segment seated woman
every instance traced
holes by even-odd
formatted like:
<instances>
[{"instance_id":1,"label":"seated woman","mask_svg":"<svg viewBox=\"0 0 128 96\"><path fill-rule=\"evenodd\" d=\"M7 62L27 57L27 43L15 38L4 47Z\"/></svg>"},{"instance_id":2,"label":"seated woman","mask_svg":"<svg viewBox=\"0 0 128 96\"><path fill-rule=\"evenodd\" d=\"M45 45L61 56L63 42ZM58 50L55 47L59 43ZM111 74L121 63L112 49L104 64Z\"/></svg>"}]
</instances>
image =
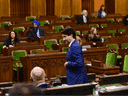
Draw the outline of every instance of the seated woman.
<instances>
[{"instance_id":1,"label":"seated woman","mask_svg":"<svg viewBox=\"0 0 128 96\"><path fill-rule=\"evenodd\" d=\"M15 45L15 43L20 43L20 41L18 37L17 38L17 33L13 31L12 30L9 34L9 37L6 38L3 44L3 48L10 47L14 47Z\"/></svg>"},{"instance_id":2,"label":"seated woman","mask_svg":"<svg viewBox=\"0 0 128 96\"><path fill-rule=\"evenodd\" d=\"M125 18L124 18L123 22L125 26L128 25L128 16L127 14Z\"/></svg>"},{"instance_id":3,"label":"seated woman","mask_svg":"<svg viewBox=\"0 0 128 96\"><path fill-rule=\"evenodd\" d=\"M97 41L101 41L100 35L98 34L96 28L94 27L92 27L90 31L90 35L89 33L88 36L89 41L92 41L93 43L93 47L97 47L96 42Z\"/></svg>"},{"instance_id":4,"label":"seated woman","mask_svg":"<svg viewBox=\"0 0 128 96\"><path fill-rule=\"evenodd\" d=\"M101 5L100 10L98 12L98 17L102 17L102 18L107 16L108 12L106 10L104 5Z\"/></svg>"}]
</instances>

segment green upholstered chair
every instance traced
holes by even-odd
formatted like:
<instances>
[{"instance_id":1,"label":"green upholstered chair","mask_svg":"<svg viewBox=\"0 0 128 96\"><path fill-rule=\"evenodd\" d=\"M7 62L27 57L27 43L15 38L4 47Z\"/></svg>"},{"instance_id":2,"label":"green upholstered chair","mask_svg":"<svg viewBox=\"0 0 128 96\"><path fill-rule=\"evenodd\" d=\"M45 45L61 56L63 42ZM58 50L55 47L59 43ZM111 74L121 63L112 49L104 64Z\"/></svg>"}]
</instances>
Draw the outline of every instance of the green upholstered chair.
<instances>
[{"instance_id":1,"label":"green upholstered chair","mask_svg":"<svg viewBox=\"0 0 128 96\"><path fill-rule=\"evenodd\" d=\"M45 50L43 49L32 49L31 51L30 49L30 54L36 54L36 52L43 52Z\"/></svg>"},{"instance_id":2,"label":"green upholstered chair","mask_svg":"<svg viewBox=\"0 0 128 96\"><path fill-rule=\"evenodd\" d=\"M77 37L77 35L81 35L80 32L81 31L75 31L76 35Z\"/></svg>"},{"instance_id":3,"label":"green upholstered chair","mask_svg":"<svg viewBox=\"0 0 128 96\"><path fill-rule=\"evenodd\" d=\"M26 21L30 21L32 19L36 19L36 17L34 16L27 16L26 19Z\"/></svg>"},{"instance_id":4,"label":"green upholstered chair","mask_svg":"<svg viewBox=\"0 0 128 96\"><path fill-rule=\"evenodd\" d=\"M87 35L88 33L88 31L82 31L82 35Z\"/></svg>"},{"instance_id":5,"label":"green upholstered chair","mask_svg":"<svg viewBox=\"0 0 128 96\"><path fill-rule=\"evenodd\" d=\"M40 22L40 25L41 27L45 25L43 24L49 24L46 22Z\"/></svg>"},{"instance_id":6,"label":"green upholstered chair","mask_svg":"<svg viewBox=\"0 0 128 96\"><path fill-rule=\"evenodd\" d=\"M24 31L26 29L23 27L16 27L12 29L18 34L19 31Z\"/></svg>"},{"instance_id":7,"label":"green upholstered chair","mask_svg":"<svg viewBox=\"0 0 128 96\"><path fill-rule=\"evenodd\" d=\"M13 70L16 71L17 71L17 78L14 77L14 80L15 78L18 82L19 80L19 68L23 67L23 66L20 60L20 57L25 57L27 54L26 50L15 50L17 51L12 51L13 60L14 60L13 66Z\"/></svg>"},{"instance_id":8,"label":"green upholstered chair","mask_svg":"<svg viewBox=\"0 0 128 96\"><path fill-rule=\"evenodd\" d=\"M128 72L128 55L125 55L124 59L124 63L123 70L124 72Z\"/></svg>"},{"instance_id":9,"label":"green upholstered chair","mask_svg":"<svg viewBox=\"0 0 128 96\"><path fill-rule=\"evenodd\" d=\"M101 28L107 27L107 24L101 24Z\"/></svg>"},{"instance_id":10,"label":"green upholstered chair","mask_svg":"<svg viewBox=\"0 0 128 96\"><path fill-rule=\"evenodd\" d=\"M65 20L65 18L69 18L69 16L61 16L62 20Z\"/></svg>"},{"instance_id":11,"label":"green upholstered chair","mask_svg":"<svg viewBox=\"0 0 128 96\"><path fill-rule=\"evenodd\" d=\"M94 18L97 19L98 17L98 15L94 15Z\"/></svg>"},{"instance_id":12,"label":"green upholstered chair","mask_svg":"<svg viewBox=\"0 0 128 96\"><path fill-rule=\"evenodd\" d=\"M63 39L59 39L59 44L64 44L64 40Z\"/></svg>"},{"instance_id":13,"label":"green upholstered chair","mask_svg":"<svg viewBox=\"0 0 128 96\"><path fill-rule=\"evenodd\" d=\"M49 51L53 51L52 46L52 44L57 44L57 40L55 39L51 39L49 40L44 40L44 45L45 43L46 47L49 47Z\"/></svg>"},{"instance_id":14,"label":"green upholstered chair","mask_svg":"<svg viewBox=\"0 0 128 96\"><path fill-rule=\"evenodd\" d=\"M1 23L0 26L2 28L6 27L5 26L5 25L9 25L9 23Z\"/></svg>"},{"instance_id":15,"label":"green upholstered chair","mask_svg":"<svg viewBox=\"0 0 128 96\"><path fill-rule=\"evenodd\" d=\"M97 24L89 24L89 27L93 27L98 28L100 26Z\"/></svg>"},{"instance_id":16,"label":"green upholstered chair","mask_svg":"<svg viewBox=\"0 0 128 96\"><path fill-rule=\"evenodd\" d=\"M62 47L62 52L68 52L68 47Z\"/></svg>"},{"instance_id":17,"label":"green upholstered chair","mask_svg":"<svg viewBox=\"0 0 128 96\"><path fill-rule=\"evenodd\" d=\"M121 43L121 48L124 49L126 48L124 47L128 47L128 43L123 43L122 45Z\"/></svg>"},{"instance_id":18,"label":"green upholstered chair","mask_svg":"<svg viewBox=\"0 0 128 96\"><path fill-rule=\"evenodd\" d=\"M2 54L3 42L0 42L0 54Z\"/></svg>"},{"instance_id":19,"label":"green upholstered chair","mask_svg":"<svg viewBox=\"0 0 128 96\"><path fill-rule=\"evenodd\" d=\"M59 33L60 31L60 29L64 29L63 25L59 26L54 26L54 29L57 30L55 31Z\"/></svg>"},{"instance_id":20,"label":"green upholstered chair","mask_svg":"<svg viewBox=\"0 0 128 96\"><path fill-rule=\"evenodd\" d=\"M122 32L126 32L126 29L122 29L124 30L118 30L120 34L121 31Z\"/></svg>"},{"instance_id":21,"label":"green upholstered chair","mask_svg":"<svg viewBox=\"0 0 128 96\"><path fill-rule=\"evenodd\" d=\"M107 30L108 33L113 33L113 37L115 37L116 30Z\"/></svg>"},{"instance_id":22,"label":"green upholstered chair","mask_svg":"<svg viewBox=\"0 0 128 96\"><path fill-rule=\"evenodd\" d=\"M114 21L113 17L112 19L106 19L108 20L105 20L109 22L109 20L112 24Z\"/></svg>"},{"instance_id":23,"label":"green upholstered chair","mask_svg":"<svg viewBox=\"0 0 128 96\"><path fill-rule=\"evenodd\" d=\"M115 65L116 53L114 53L108 52L106 56L106 64L109 65L114 66Z\"/></svg>"},{"instance_id":24,"label":"green upholstered chair","mask_svg":"<svg viewBox=\"0 0 128 96\"><path fill-rule=\"evenodd\" d=\"M116 18L117 23L118 22L123 21L123 19L121 18Z\"/></svg>"},{"instance_id":25,"label":"green upholstered chair","mask_svg":"<svg viewBox=\"0 0 128 96\"><path fill-rule=\"evenodd\" d=\"M109 39L109 37L107 36L104 37L103 35L102 37L104 40L105 41Z\"/></svg>"},{"instance_id":26,"label":"green upholstered chair","mask_svg":"<svg viewBox=\"0 0 128 96\"><path fill-rule=\"evenodd\" d=\"M111 86L125 86L121 84L112 84L110 85L106 85L100 86L98 87L105 88Z\"/></svg>"}]
</instances>

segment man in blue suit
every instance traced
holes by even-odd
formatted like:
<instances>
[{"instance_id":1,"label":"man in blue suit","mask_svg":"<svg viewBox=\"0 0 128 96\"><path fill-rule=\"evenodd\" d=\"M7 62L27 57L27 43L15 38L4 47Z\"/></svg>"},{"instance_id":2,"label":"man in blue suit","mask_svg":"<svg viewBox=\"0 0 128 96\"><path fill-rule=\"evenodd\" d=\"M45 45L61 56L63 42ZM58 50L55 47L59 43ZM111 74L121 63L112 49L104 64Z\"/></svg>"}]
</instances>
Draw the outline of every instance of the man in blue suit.
<instances>
[{"instance_id":1,"label":"man in blue suit","mask_svg":"<svg viewBox=\"0 0 128 96\"><path fill-rule=\"evenodd\" d=\"M87 74L85 68L83 56L82 50L80 46L75 39L76 39L76 35L74 30L72 28L69 28L62 30L61 34L62 33L63 40L65 40L69 42L70 42L69 47L69 48L66 59L68 61L66 62L65 62L64 66L66 67L67 73L67 81L68 85L80 84L89 83L90 83L88 80Z\"/></svg>"},{"instance_id":2,"label":"man in blue suit","mask_svg":"<svg viewBox=\"0 0 128 96\"><path fill-rule=\"evenodd\" d=\"M50 86L45 83L45 76L46 76L45 72L42 68L38 67L34 67L32 70L30 76L31 74L31 78L37 86L37 87L46 88L50 88Z\"/></svg>"}]
</instances>

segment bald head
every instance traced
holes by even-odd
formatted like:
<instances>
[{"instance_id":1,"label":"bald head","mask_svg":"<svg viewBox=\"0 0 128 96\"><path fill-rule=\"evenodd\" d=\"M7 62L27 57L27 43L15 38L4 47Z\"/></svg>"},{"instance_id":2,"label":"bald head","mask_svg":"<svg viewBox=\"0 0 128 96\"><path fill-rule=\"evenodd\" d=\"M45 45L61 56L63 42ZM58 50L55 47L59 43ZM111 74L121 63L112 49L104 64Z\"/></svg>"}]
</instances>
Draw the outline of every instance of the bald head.
<instances>
[{"instance_id":1,"label":"bald head","mask_svg":"<svg viewBox=\"0 0 128 96\"><path fill-rule=\"evenodd\" d=\"M32 77L33 81L37 81L42 80L45 76L45 71L40 67L34 67L31 72L31 79Z\"/></svg>"},{"instance_id":2,"label":"bald head","mask_svg":"<svg viewBox=\"0 0 128 96\"><path fill-rule=\"evenodd\" d=\"M88 13L87 10L83 10L82 13L82 15L87 16Z\"/></svg>"}]
</instances>

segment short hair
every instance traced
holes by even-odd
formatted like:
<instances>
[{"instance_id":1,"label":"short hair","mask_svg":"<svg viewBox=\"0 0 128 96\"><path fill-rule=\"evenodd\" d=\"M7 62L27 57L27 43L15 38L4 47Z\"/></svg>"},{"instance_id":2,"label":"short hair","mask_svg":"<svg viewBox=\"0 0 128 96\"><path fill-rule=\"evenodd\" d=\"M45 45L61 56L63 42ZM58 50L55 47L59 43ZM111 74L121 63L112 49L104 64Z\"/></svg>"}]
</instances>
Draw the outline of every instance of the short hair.
<instances>
[{"instance_id":1,"label":"short hair","mask_svg":"<svg viewBox=\"0 0 128 96\"><path fill-rule=\"evenodd\" d=\"M35 23L38 27L40 24L40 22L36 20L35 19L32 23L33 26L34 24Z\"/></svg>"},{"instance_id":2,"label":"short hair","mask_svg":"<svg viewBox=\"0 0 128 96\"><path fill-rule=\"evenodd\" d=\"M69 35L68 36L72 34L74 39L76 39L76 35L75 31L71 28L66 28L60 32L63 34Z\"/></svg>"},{"instance_id":3,"label":"short hair","mask_svg":"<svg viewBox=\"0 0 128 96\"><path fill-rule=\"evenodd\" d=\"M85 10L84 10L81 12L82 16L85 12L84 13ZM88 10L86 10L86 11L87 11Z\"/></svg>"},{"instance_id":4,"label":"short hair","mask_svg":"<svg viewBox=\"0 0 128 96\"><path fill-rule=\"evenodd\" d=\"M21 95L25 96L23 95L43 95L44 94L44 90L38 87L35 87L37 86L31 83L17 83L19 84L15 84L14 88L10 89L9 92L9 96L14 96Z\"/></svg>"},{"instance_id":5,"label":"short hair","mask_svg":"<svg viewBox=\"0 0 128 96\"><path fill-rule=\"evenodd\" d=\"M34 80L32 81L38 80L36 81L41 80L44 78L45 72L41 67L37 67L37 66L33 68L30 75L32 76L30 77ZM33 71L36 69L41 69L42 71L41 75L39 76L35 76L37 75L33 74Z\"/></svg>"}]
</instances>

